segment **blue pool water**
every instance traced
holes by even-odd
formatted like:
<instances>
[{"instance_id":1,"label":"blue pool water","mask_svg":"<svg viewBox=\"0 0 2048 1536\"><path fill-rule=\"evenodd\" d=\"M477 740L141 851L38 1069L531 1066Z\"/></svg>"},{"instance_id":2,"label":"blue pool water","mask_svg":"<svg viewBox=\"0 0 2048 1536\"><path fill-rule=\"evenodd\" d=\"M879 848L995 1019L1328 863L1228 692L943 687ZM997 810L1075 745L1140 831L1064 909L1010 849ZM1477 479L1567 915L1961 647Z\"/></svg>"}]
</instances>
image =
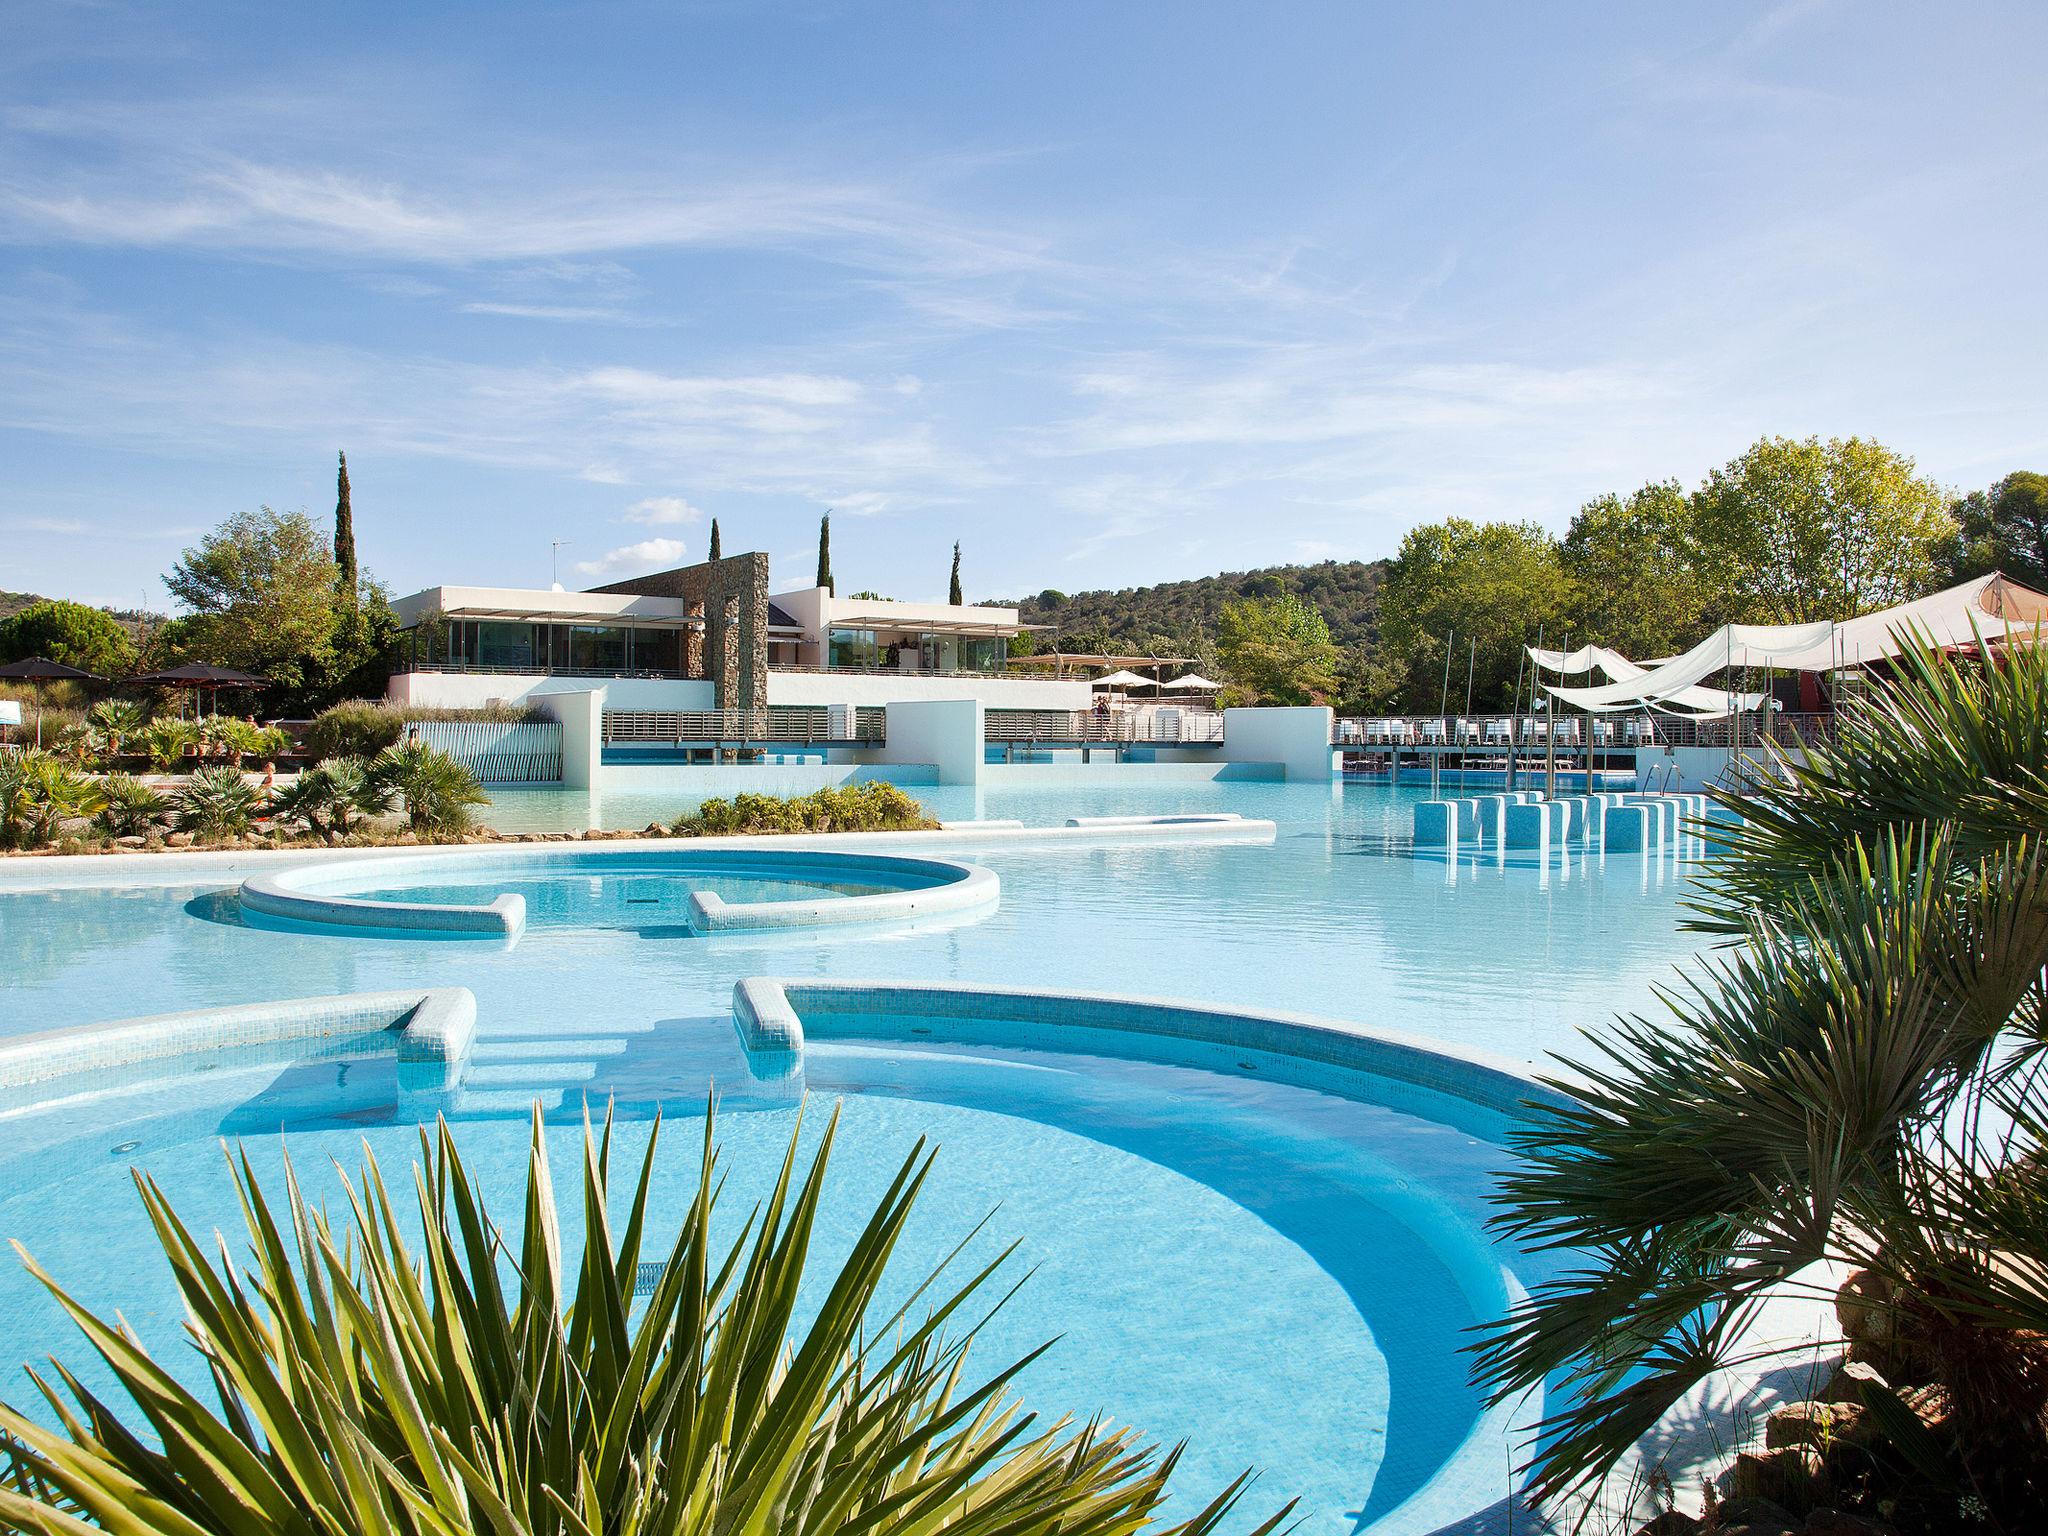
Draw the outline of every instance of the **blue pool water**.
<instances>
[{"instance_id":1,"label":"blue pool water","mask_svg":"<svg viewBox=\"0 0 2048 1536\"><path fill-rule=\"evenodd\" d=\"M1536 1062L1618 1012L1652 1008L1650 989L1695 949L1677 926L1683 871L1669 859L1562 860L1544 868L1416 860L1406 848L1414 789L1168 782L1126 787L1068 783L917 792L936 814L1056 824L1070 815L1230 810L1278 823L1273 845L977 848L1004 883L1001 906L971 927L689 944L603 924L539 925L514 949L257 930L238 923L231 885L0 892L0 1034L185 1007L402 986L467 985L478 997L478 1045L455 1111L475 1165L508 1201L533 1100L555 1112L555 1151L567 1176L576 1108L587 1096L618 1099L641 1136L654 1103L687 1120L715 1082L744 1204L793 1122L786 1091L751 1079L729 1021L731 984L744 975L942 980L1162 995L1326 1015ZM1497 1310L1514 1281L1479 1232L1494 1145L1458 1119L1175 1063L915 1042L833 1041L806 1052L810 1091L847 1106L835 1243L912 1138L928 1132L944 1149L911 1258L932 1257L993 1208L988 1241L1018 1239L1038 1273L988 1337L985 1365L1057 1333L1065 1340L1025 1381L1034 1406L1109 1415L1190 1446L1187 1488L1195 1493L1248 1464L1265 1468L1260 1497L1302 1494L1313 1531L1350 1530L1416 1494L1449 1459L1468 1509L1505 1493L1507 1450L1456 1461L1479 1411L1456 1352L1462 1329ZM131 1161L160 1176L199 1227L235 1222L216 1139L289 1127L300 1168L355 1162L367 1140L388 1169L404 1167L412 1134L376 1058L182 1076L145 1095L104 1095L0 1120L0 1237L19 1237L96 1304L123 1306L149 1339L174 1356L177 1319L125 1183ZM529 790L499 797L495 825L645 824L667 808ZM25 1277L0 1264L0 1329L9 1362L72 1343ZM673 1210L695 1169L682 1125L664 1196Z\"/></svg>"}]
</instances>

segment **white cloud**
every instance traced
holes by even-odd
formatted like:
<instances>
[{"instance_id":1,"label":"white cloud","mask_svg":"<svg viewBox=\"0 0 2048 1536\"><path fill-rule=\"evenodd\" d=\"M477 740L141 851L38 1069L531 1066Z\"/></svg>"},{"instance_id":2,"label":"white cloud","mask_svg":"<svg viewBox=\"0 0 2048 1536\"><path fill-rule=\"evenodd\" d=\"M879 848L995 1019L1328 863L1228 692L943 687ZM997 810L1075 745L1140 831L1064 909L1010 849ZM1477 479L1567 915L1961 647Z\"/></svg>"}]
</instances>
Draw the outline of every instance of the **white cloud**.
<instances>
[{"instance_id":1,"label":"white cloud","mask_svg":"<svg viewBox=\"0 0 2048 1536\"><path fill-rule=\"evenodd\" d=\"M12 533L50 535L84 535L90 531L85 522L75 519L63 519L39 517L9 519L0 523L0 528Z\"/></svg>"},{"instance_id":2,"label":"white cloud","mask_svg":"<svg viewBox=\"0 0 2048 1536\"><path fill-rule=\"evenodd\" d=\"M675 496L644 498L627 509L622 518L624 522L648 526L666 526L700 522L704 512L683 498Z\"/></svg>"},{"instance_id":3,"label":"white cloud","mask_svg":"<svg viewBox=\"0 0 2048 1536\"><path fill-rule=\"evenodd\" d=\"M659 537L612 549L597 560L576 562L576 571L587 576L602 576L645 573L674 566L684 560L685 546L681 540Z\"/></svg>"}]
</instances>

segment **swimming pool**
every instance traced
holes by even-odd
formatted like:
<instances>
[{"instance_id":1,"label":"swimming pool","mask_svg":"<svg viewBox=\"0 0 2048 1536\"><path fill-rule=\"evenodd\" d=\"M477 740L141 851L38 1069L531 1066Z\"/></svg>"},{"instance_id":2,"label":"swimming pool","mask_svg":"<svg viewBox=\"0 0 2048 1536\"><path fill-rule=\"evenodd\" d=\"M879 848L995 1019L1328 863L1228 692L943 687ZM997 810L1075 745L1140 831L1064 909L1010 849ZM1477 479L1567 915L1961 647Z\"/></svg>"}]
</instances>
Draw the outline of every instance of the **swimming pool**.
<instances>
[{"instance_id":1,"label":"swimming pool","mask_svg":"<svg viewBox=\"0 0 2048 1536\"><path fill-rule=\"evenodd\" d=\"M876 977L1176 996L1374 1024L1530 1063L1619 1010L1636 1010L1695 946L1676 926L1685 873L1674 864L1571 856L1544 867L1417 861L1408 845L1415 792L1356 785L1065 783L919 792L936 815L1059 824L1069 816L1229 810L1279 823L1270 845L976 848L970 856L1001 876L1002 904L973 926L801 944L742 934L709 946L653 942L628 927L539 925L512 951L429 939L398 945L241 927L228 880L140 889L0 890L0 1033L183 1007L400 987L467 985L477 996L476 1041L456 1108L474 1164L513 1187L532 1101L555 1114L558 1151L585 1095L614 1096L634 1112L699 1113L705 1085L718 1084L726 1133L750 1179L788 1130L789 1088L751 1073L731 1024L730 989L742 976ZM999 1205L998 1226L1042 1269L991 1340L990 1358L1057 1332L1068 1338L1027 1385L1035 1403L1065 1411L1112 1407L1159 1438L1198 1435L1189 1478L1265 1466L1259 1496L1303 1493L1314 1530L1350 1530L1427 1488L1475 1433L1467 1509L1501 1497L1509 1458L1503 1435L1488 1443L1456 1354L1457 1332L1530 1277L1479 1237L1493 1142L1457 1115L1265 1078L1161 1047L1142 1056L908 1037L822 1041L805 1063L810 1091L846 1099L850 1140L835 1177L859 1191L921 1131L945 1148L919 1241L936 1246ZM124 1168L138 1160L164 1179L195 1221L233 1225L215 1136L289 1128L301 1169L369 1144L402 1167L411 1135L375 1059L182 1076L146 1093L0 1120L0 1162L17 1180L0 1200L0 1228L169 1339L177 1326L136 1229ZM28 1357L66 1340L8 1265L0 1265L0 1330ZM589 803L534 791L506 801L533 818L591 815Z\"/></svg>"}]
</instances>

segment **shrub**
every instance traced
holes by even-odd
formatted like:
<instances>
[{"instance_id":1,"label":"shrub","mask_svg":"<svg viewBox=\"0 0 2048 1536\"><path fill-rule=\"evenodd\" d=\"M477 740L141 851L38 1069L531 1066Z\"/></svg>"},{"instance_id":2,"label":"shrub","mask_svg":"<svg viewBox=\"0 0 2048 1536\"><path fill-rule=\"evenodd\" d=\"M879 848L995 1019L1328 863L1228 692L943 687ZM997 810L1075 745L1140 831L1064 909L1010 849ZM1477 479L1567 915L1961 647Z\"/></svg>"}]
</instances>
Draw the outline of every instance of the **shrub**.
<instances>
[{"instance_id":1,"label":"shrub","mask_svg":"<svg viewBox=\"0 0 2048 1536\"><path fill-rule=\"evenodd\" d=\"M926 815L923 806L892 783L878 781L821 790L802 797L786 797L746 793L730 799L706 799L695 812L676 819L674 831L685 836L911 830L934 829L938 824Z\"/></svg>"},{"instance_id":2,"label":"shrub","mask_svg":"<svg viewBox=\"0 0 2048 1536\"><path fill-rule=\"evenodd\" d=\"M473 773L452 757L415 739L386 748L371 765L370 778L377 788L400 803L411 829L422 836L445 838L459 836L474 826L473 807L490 803Z\"/></svg>"},{"instance_id":3,"label":"shrub","mask_svg":"<svg viewBox=\"0 0 2048 1536\"><path fill-rule=\"evenodd\" d=\"M116 699L104 699L95 703L88 713L88 720L105 738L109 755L120 755L125 742L130 742L146 727L147 718L141 707L132 701Z\"/></svg>"},{"instance_id":4,"label":"shrub","mask_svg":"<svg viewBox=\"0 0 2048 1536\"><path fill-rule=\"evenodd\" d=\"M246 781L239 769L227 764L211 764L198 769L178 797L178 820L180 829L209 840L221 840L247 833L262 804L260 793Z\"/></svg>"},{"instance_id":5,"label":"shrub","mask_svg":"<svg viewBox=\"0 0 2048 1536\"><path fill-rule=\"evenodd\" d=\"M171 809L170 801L139 780L124 774L109 775L99 782L99 793L102 803L95 816L96 824L109 835L114 837L146 835L154 829L159 819Z\"/></svg>"},{"instance_id":6,"label":"shrub","mask_svg":"<svg viewBox=\"0 0 2048 1536\"><path fill-rule=\"evenodd\" d=\"M894 1256L933 1161L922 1140L911 1150L843 1255L811 1254L812 1234L823 1227L833 1126L804 1170L793 1131L779 1179L755 1216L713 1219L721 1168L707 1116L698 1180L668 1247L649 1261L658 1124L633 1184L610 1185L611 1125L585 1134L574 1246L561 1234L546 1135L535 1111L521 1228L492 1218L446 1124L421 1134L415 1225L370 1161L349 1190L350 1232L304 1198L289 1166L275 1207L245 1157L230 1160L253 1253L214 1258L147 1173L135 1179L223 1406L192 1393L115 1322L98 1319L31 1260L29 1268L79 1324L122 1390L95 1395L72 1368L58 1371L81 1405L34 1417L8 1409L0 1439L0 1527L147 1536L202 1532L490 1532L497 1536L571 1536L575 1533L1006 1533L1010 1536L1207 1536L1225 1519L1247 1484L1244 1476L1183 1522L1156 1523L1177 1458L1097 1421L1036 1423L1013 1393L1035 1350L983 1376L964 1365L975 1326L949 1336L950 1320L988 1310L1000 1261L965 1276L898 1277Z\"/></svg>"},{"instance_id":7,"label":"shrub","mask_svg":"<svg viewBox=\"0 0 2048 1536\"><path fill-rule=\"evenodd\" d=\"M0 847L40 847L51 843L63 821L93 814L100 806L99 790L95 781L74 772L52 753L32 749L0 756Z\"/></svg>"},{"instance_id":8,"label":"shrub","mask_svg":"<svg viewBox=\"0 0 2048 1536\"><path fill-rule=\"evenodd\" d=\"M385 808L390 794L371 773L370 766L357 757L332 758L304 772L291 784L280 790L271 802L271 814L279 824L300 824L329 843L350 835L355 817L374 814Z\"/></svg>"},{"instance_id":9,"label":"shrub","mask_svg":"<svg viewBox=\"0 0 2048 1536\"><path fill-rule=\"evenodd\" d=\"M305 733L306 750L317 760L335 757L354 757L369 760L398 742L404 723L398 712L370 701L356 700L335 705L316 716Z\"/></svg>"},{"instance_id":10,"label":"shrub","mask_svg":"<svg viewBox=\"0 0 2048 1536\"><path fill-rule=\"evenodd\" d=\"M154 770L164 773L175 772L180 766L186 750L198 741L198 733L193 723L174 717L164 716L151 720L140 733L139 744Z\"/></svg>"}]
</instances>

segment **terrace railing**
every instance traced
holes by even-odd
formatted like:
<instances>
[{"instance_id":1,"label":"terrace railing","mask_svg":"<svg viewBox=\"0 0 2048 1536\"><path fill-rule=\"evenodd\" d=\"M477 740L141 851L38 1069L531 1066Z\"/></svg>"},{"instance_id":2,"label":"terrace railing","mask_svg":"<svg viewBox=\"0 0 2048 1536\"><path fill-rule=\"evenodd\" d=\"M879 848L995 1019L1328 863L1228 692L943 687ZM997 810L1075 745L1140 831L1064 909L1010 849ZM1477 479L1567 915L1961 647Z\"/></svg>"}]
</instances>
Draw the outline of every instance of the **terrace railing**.
<instances>
[{"instance_id":1,"label":"terrace railing","mask_svg":"<svg viewBox=\"0 0 2048 1536\"><path fill-rule=\"evenodd\" d=\"M1213 711L1155 711L1101 714L1091 711L1034 711L987 709L984 716L984 736L987 741L1014 743L1044 742L1125 744L1200 745L1219 743L1224 739L1223 716Z\"/></svg>"},{"instance_id":2,"label":"terrace railing","mask_svg":"<svg viewBox=\"0 0 2048 1536\"><path fill-rule=\"evenodd\" d=\"M684 745L689 744L878 744L885 739L885 710L879 707L829 706L768 706L750 710L676 711L605 711L602 736L606 744Z\"/></svg>"},{"instance_id":3,"label":"terrace railing","mask_svg":"<svg viewBox=\"0 0 2048 1536\"><path fill-rule=\"evenodd\" d=\"M1340 717L1333 724L1332 746L1361 753L1422 748L1476 753L1547 751L1553 743L1560 752L1613 751L1684 746L1756 748L1772 742L1789 748L1833 737L1834 715L1744 712L1741 716L1710 720L1665 714L1592 717L1567 715Z\"/></svg>"}]
</instances>

